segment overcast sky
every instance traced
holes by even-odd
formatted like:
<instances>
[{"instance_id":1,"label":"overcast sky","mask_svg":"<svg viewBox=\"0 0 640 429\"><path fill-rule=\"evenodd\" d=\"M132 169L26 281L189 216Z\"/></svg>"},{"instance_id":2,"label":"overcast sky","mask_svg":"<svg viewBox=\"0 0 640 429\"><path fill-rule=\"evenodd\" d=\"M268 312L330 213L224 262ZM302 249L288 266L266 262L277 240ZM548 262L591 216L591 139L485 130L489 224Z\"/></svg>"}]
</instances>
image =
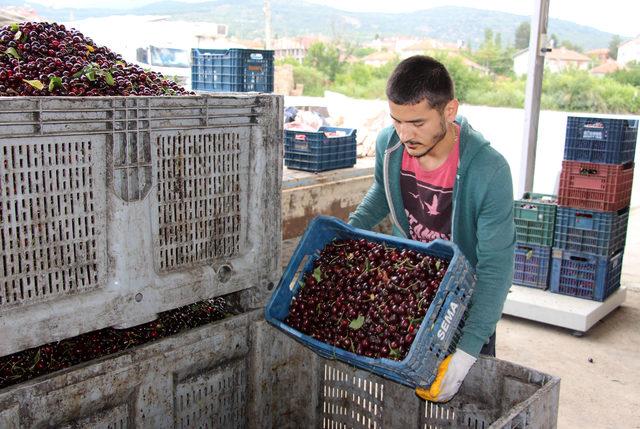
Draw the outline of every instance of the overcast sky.
<instances>
[{"instance_id":1,"label":"overcast sky","mask_svg":"<svg viewBox=\"0 0 640 429\"><path fill-rule=\"evenodd\" d=\"M557 18L566 20L623 36L640 36L640 0L550 0L550 8L549 13L552 18ZM462 6L501 11L523 15L531 15L535 4L533 0L400 0L306 0L310 2L327 5L340 9L355 11L387 12L387 13L412 11L434 7L450 5ZM30 0L34 3L46 4L56 7L133 7L153 3L155 0L84 0L80 1L64 0ZM203 0L178 0L188 2L199 2Z\"/></svg>"}]
</instances>

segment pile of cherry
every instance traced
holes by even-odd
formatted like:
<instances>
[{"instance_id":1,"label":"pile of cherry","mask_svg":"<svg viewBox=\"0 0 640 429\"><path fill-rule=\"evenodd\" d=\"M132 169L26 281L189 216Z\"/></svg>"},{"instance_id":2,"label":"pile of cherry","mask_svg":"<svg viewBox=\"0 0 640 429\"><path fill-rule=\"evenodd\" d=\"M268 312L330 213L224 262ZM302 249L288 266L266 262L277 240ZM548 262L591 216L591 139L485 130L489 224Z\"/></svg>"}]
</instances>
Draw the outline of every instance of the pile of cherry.
<instances>
[{"instance_id":1,"label":"pile of cherry","mask_svg":"<svg viewBox=\"0 0 640 429\"><path fill-rule=\"evenodd\" d=\"M106 47L98 46L89 38L77 31L56 23L34 22L22 22L0 27L0 96L115 96L142 95L147 96L192 94L172 81L153 71L148 72L136 65L129 64Z\"/></svg>"},{"instance_id":2,"label":"pile of cherry","mask_svg":"<svg viewBox=\"0 0 640 429\"><path fill-rule=\"evenodd\" d=\"M392 248L362 239L358 240L335 240L326 246L314 262L313 270L302 277L298 294L293 298L285 323L301 332L318 340L367 357L402 360L407 354L448 267L448 261L439 258L418 253L412 250Z\"/></svg>"},{"instance_id":3,"label":"pile of cherry","mask_svg":"<svg viewBox=\"0 0 640 429\"><path fill-rule=\"evenodd\" d=\"M33 378L128 349L222 319L237 313L225 298L217 297L161 313L157 320L144 324L125 329L108 328L83 334L75 337L29 349L0 358L0 388L26 381Z\"/></svg>"}]
</instances>

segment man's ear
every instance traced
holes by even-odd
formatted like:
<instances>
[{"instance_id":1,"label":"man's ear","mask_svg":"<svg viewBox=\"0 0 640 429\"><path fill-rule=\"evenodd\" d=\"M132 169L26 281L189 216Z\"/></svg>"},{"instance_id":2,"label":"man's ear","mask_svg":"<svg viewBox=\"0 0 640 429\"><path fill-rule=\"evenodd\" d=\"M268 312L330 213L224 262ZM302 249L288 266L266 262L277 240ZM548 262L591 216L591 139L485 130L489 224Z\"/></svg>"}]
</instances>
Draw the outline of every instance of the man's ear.
<instances>
[{"instance_id":1,"label":"man's ear","mask_svg":"<svg viewBox=\"0 0 640 429\"><path fill-rule=\"evenodd\" d=\"M453 122L456 118L459 105L459 101L456 99L451 99L453 100L449 101L445 107L444 111L445 119L449 122Z\"/></svg>"}]
</instances>

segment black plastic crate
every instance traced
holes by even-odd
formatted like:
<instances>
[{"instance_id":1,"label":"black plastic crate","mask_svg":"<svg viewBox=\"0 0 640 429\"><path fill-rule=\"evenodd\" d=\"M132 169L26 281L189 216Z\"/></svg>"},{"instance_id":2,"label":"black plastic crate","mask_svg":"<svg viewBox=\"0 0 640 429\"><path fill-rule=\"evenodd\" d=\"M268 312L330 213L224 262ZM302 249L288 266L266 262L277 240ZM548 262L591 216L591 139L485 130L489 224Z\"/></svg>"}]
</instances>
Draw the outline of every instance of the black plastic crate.
<instances>
[{"instance_id":1,"label":"black plastic crate","mask_svg":"<svg viewBox=\"0 0 640 429\"><path fill-rule=\"evenodd\" d=\"M544 194L532 193L527 192L523 195L522 199L514 201L514 219L516 227L517 242L533 244L544 246L553 246L554 230L557 205L557 196Z\"/></svg>"},{"instance_id":2,"label":"black plastic crate","mask_svg":"<svg viewBox=\"0 0 640 429\"><path fill-rule=\"evenodd\" d=\"M316 132L309 132L293 130L285 130L284 157L286 167L293 169L314 172L326 171L335 169L352 167L356 162L356 130L348 128L322 127Z\"/></svg>"},{"instance_id":3,"label":"black plastic crate","mask_svg":"<svg viewBox=\"0 0 640 429\"><path fill-rule=\"evenodd\" d=\"M544 290L548 288L548 284L551 262L551 246L539 246L526 243L516 243L514 251L514 265L513 284L536 288Z\"/></svg>"},{"instance_id":4,"label":"black plastic crate","mask_svg":"<svg viewBox=\"0 0 640 429\"><path fill-rule=\"evenodd\" d=\"M634 160L638 126L638 120L591 117L575 117L569 116L567 120L564 159L569 160L613 164L622 164Z\"/></svg>"},{"instance_id":5,"label":"black plastic crate","mask_svg":"<svg viewBox=\"0 0 640 429\"><path fill-rule=\"evenodd\" d=\"M191 49L192 69L192 89L196 91L217 92L273 92L274 82L274 51L268 50L238 49Z\"/></svg>"},{"instance_id":6,"label":"black plastic crate","mask_svg":"<svg viewBox=\"0 0 640 429\"><path fill-rule=\"evenodd\" d=\"M552 251L552 271L550 281L550 291L556 293L597 301L603 301L619 288L620 284L623 254L622 250L611 257L600 256L586 253L568 251L555 248Z\"/></svg>"},{"instance_id":7,"label":"black plastic crate","mask_svg":"<svg viewBox=\"0 0 640 429\"><path fill-rule=\"evenodd\" d=\"M623 249L625 245L629 211L629 206L616 212L604 212L564 207L559 207L557 211L554 243L555 247L566 250L589 253L604 256L610 256Z\"/></svg>"}]
</instances>

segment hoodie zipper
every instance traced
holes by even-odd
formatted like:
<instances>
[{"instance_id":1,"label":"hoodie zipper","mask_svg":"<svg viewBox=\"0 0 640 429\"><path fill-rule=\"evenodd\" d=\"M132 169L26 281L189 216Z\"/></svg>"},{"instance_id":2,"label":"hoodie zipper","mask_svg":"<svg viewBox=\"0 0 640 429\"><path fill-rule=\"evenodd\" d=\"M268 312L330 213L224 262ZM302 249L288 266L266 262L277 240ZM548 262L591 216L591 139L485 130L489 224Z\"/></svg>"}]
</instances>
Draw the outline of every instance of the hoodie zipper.
<instances>
[{"instance_id":1,"label":"hoodie zipper","mask_svg":"<svg viewBox=\"0 0 640 429\"><path fill-rule=\"evenodd\" d=\"M459 190L460 174L456 172L455 191L452 203L452 207L451 230L451 242L455 242L455 223L457 208L457 198ZM459 169L459 162L458 164L458 171Z\"/></svg>"},{"instance_id":2,"label":"hoodie zipper","mask_svg":"<svg viewBox=\"0 0 640 429\"><path fill-rule=\"evenodd\" d=\"M390 154L395 151L398 147L402 146L402 142L398 142L397 144L390 148L385 151L383 167L383 179L386 196L390 211L392 222L396 227L402 234L405 239L407 236L405 232L401 226L396 216L392 197L389 186L388 174L389 168L389 162Z\"/></svg>"}]
</instances>

